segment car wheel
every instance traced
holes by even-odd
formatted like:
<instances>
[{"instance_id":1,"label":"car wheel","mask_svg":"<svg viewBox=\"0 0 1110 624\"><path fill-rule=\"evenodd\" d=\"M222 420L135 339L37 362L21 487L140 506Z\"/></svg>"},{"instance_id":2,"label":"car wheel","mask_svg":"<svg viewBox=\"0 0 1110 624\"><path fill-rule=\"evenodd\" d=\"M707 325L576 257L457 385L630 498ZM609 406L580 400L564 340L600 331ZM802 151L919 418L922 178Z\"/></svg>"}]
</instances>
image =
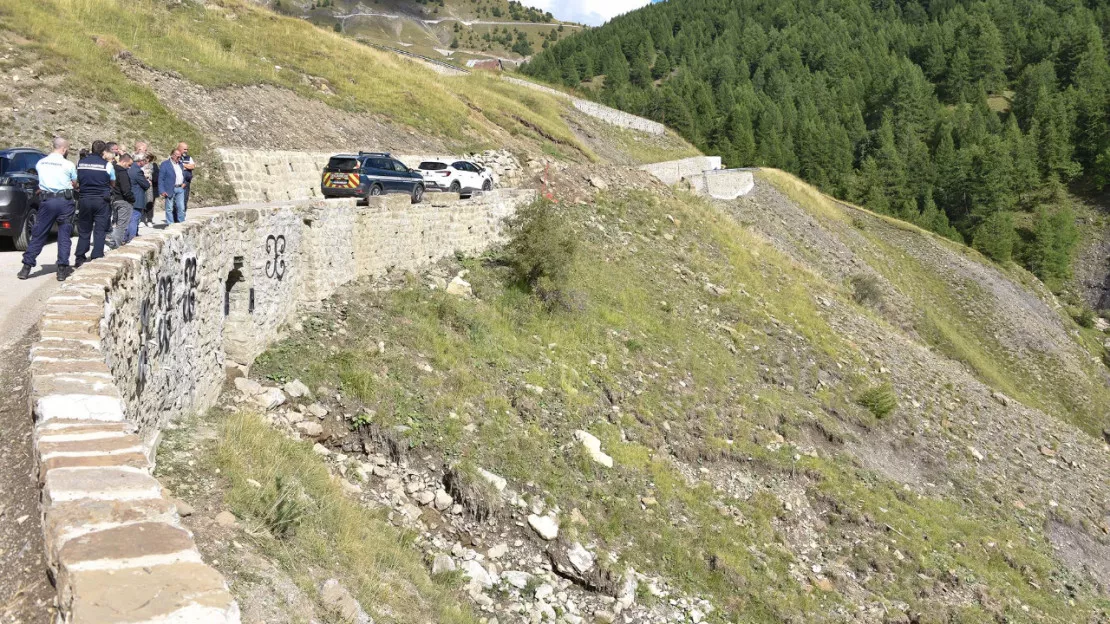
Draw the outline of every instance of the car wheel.
<instances>
[{"instance_id":1,"label":"car wheel","mask_svg":"<svg viewBox=\"0 0 1110 624\"><path fill-rule=\"evenodd\" d=\"M369 192L369 196L378 196L382 195L383 188L379 185L375 184L370 188Z\"/></svg>"},{"instance_id":2,"label":"car wheel","mask_svg":"<svg viewBox=\"0 0 1110 624\"><path fill-rule=\"evenodd\" d=\"M32 231L37 218L38 208L30 210L25 220L21 233L13 240L16 250L21 251L25 251L30 243Z\"/></svg>"},{"instance_id":3,"label":"car wheel","mask_svg":"<svg viewBox=\"0 0 1110 624\"><path fill-rule=\"evenodd\" d=\"M457 181L452 182L448 190L451 193L457 194L461 192L461 187L460 183L456 180Z\"/></svg>"},{"instance_id":4,"label":"car wheel","mask_svg":"<svg viewBox=\"0 0 1110 624\"><path fill-rule=\"evenodd\" d=\"M484 191L488 191L492 190L493 186L492 180L488 179L486 179L483 184L482 189Z\"/></svg>"},{"instance_id":5,"label":"car wheel","mask_svg":"<svg viewBox=\"0 0 1110 624\"><path fill-rule=\"evenodd\" d=\"M421 203L424 195L425 189L422 184L418 184L413 191L411 200L413 204Z\"/></svg>"}]
</instances>

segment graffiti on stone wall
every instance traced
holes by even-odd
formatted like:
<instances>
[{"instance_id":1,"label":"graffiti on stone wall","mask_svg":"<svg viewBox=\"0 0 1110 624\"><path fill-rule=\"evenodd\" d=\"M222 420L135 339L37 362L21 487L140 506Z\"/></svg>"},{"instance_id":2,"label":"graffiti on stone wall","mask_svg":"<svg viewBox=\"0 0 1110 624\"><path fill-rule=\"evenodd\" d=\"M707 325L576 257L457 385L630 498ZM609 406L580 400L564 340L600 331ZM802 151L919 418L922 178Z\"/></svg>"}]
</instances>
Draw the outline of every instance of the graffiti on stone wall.
<instances>
[{"instance_id":1,"label":"graffiti on stone wall","mask_svg":"<svg viewBox=\"0 0 1110 624\"><path fill-rule=\"evenodd\" d=\"M284 235L271 235L266 238L266 251L268 258L266 265L266 277L280 281L283 279L286 269L286 262L284 258L286 247L286 240Z\"/></svg>"},{"instance_id":2,"label":"graffiti on stone wall","mask_svg":"<svg viewBox=\"0 0 1110 624\"><path fill-rule=\"evenodd\" d=\"M140 310L138 368L136 385L138 395L143 392L147 380L148 370L148 346L150 334L150 299L144 298L141 303Z\"/></svg>"},{"instance_id":3,"label":"graffiti on stone wall","mask_svg":"<svg viewBox=\"0 0 1110 624\"><path fill-rule=\"evenodd\" d=\"M157 307L159 312L158 335L159 354L166 353L170 350L172 333L173 291L173 280L171 276L161 276L157 284Z\"/></svg>"},{"instance_id":4,"label":"graffiti on stone wall","mask_svg":"<svg viewBox=\"0 0 1110 624\"><path fill-rule=\"evenodd\" d=\"M182 298L182 318L185 323L191 323L195 316L196 300L196 292L198 283L197 276L197 259L194 257L189 257L185 259L184 268L184 287L185 291Z\"/></svg>"}]
</instances>

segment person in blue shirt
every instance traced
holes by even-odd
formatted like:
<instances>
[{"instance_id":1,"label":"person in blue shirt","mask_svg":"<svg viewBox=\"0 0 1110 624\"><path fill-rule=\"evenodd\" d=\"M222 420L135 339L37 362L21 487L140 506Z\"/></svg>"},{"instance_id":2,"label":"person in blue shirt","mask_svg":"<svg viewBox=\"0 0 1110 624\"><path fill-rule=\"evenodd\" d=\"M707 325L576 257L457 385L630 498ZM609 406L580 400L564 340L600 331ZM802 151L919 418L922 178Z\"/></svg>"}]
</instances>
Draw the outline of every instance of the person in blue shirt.
<instances>
[{"instance_id":1,"label":"person in blue shirt","mask_svg":"<svg viewBox=\"0 0 1110 624\"><path fill-rule=\"evenodd\" d=\"M52 145L53 151L35 164L39 179L40 201L37 217L32 229L30 242L23 256L23 265L17 276L22 280L27 278L46 242L53 225L57 222L58 230L57 280L62 282L73 272L69 262L72 225L71 221L75 210L74 191L78 183L77 169L67 158L69 145L65 138L55 137Z\"/></svg>"},{"instance_id":2,"label":"person in blue shirt","mask_svg":"<svg viewBox=\"0 0 1110 624\"><path fill-rule=\"evenodd\" d=\"M185 218L185 206L184 202L185 188L185 171L181 163L182 152L175 148L169 158L161 163L158 170L158 191L165 204L165 216L167 225L184 222Z\"/></svg>"},{"instance_id":3,"label":"person in blue shirt","mask_svg":"<svg viewBox=\"0 0 1110 624\"><path fill-rule=\"evenodd\" d=\"M98 140L92 144L89 154L77 164L77 173L80 190L80 209L78 215L78 241L74 265L79 268L87 259L85 254L89 252L91 239L92 260L103 257L106 237L111 227L110 198L115 178L115 170L111 161L112 155L106 143Z\"/></svg>"}]
</instances>

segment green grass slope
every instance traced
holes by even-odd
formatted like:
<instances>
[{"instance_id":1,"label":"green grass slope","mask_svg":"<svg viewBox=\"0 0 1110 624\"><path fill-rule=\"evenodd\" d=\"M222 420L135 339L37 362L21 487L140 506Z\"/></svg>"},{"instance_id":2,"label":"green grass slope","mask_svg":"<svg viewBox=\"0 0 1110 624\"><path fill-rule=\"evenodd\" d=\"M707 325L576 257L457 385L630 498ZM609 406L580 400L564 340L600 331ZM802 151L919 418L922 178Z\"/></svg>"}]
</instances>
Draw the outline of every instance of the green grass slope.
<instances>
[{"instance_id":1,"label":"green grass slope","mask_svg":"<svg viewBox=\"0 0 1110 624\"><path fill-rule=\"evenodd\" d=\"M554 310L520 288L497 256L464 260L477 299L459 299L411 278L392 291L358 284L337 297L328 316L317 319L260 358L252 374L339 389L346 411L360 415L349 426L405 431L402 442L421 457L437 456L463 470L489 469L564 510L577 510L583 521L563 524L569 538L594 543L617 560L712 599L715 622L884 622L1085 621L1110 607L1091 579L1057 559L1045 528L1050 498L1080 526L1093 501L1081 475L1060 478L1062 491L993 474L994 459L1008 451L973 436L980 427L994 434L995 420L1015 415L950 360L931 352L852 299L852 290L718 208L694 198L621 191L559 208L581 245L564 296L568 309ZM907 427L905 453L939 456L928 484L896 480L859 451ZM1031 413L1028 430L1049 429L1083 449L1095 472L1108 465L1091 440L1046 415ZM612 470L595 465L572 439L576 428L593 432L616 462ZM890 370L880 348L903 343L909 366L925 363L929 374ZM854 229L849 211L799 196L819 219L837 219ZM976 404L976 427L964 417L933 412L944 402ZM910 266L903 277L908 281L925 279Z\"/></svg>"}]
</instances>

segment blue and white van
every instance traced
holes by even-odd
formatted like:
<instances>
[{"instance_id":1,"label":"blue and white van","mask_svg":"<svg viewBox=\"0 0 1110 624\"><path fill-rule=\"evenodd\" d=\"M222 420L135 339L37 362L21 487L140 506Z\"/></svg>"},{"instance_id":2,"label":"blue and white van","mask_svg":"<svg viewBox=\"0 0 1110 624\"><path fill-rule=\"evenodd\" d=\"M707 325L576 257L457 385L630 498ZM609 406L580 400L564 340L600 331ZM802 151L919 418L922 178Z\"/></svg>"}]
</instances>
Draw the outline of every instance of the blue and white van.
<instances>
[{"instance_id":1,"label":"blue and white van","mask_svg":"<svg viewBox=\"0 0 1110 624\"><path fill-rule=\"evenodd\" d=\"M380 152L360 152L356 154L339 154L331 157L322 174L321 189L322 195L326 198L356 197L364 201L373 196L395 193L403 193L409 195L413 203L421 203L426 188L423 177L418 171L412 170L388 153Z\"/></svg>"}]
</instances>

